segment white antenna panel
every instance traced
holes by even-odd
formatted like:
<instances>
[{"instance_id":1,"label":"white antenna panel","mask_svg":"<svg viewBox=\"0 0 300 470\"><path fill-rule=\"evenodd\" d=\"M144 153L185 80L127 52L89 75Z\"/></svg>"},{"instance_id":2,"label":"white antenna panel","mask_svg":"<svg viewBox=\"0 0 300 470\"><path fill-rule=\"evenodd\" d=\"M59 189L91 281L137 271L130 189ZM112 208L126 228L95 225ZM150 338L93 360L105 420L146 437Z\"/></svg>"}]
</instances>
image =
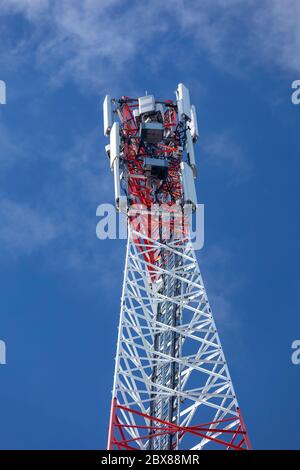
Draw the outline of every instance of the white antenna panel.
<instances>
[{"instance_id":1,"label":"white antenna panel","mask_svg":"<svg viewBox=\"0 0 300 470\"><path fill-rule=\"evenodd\" d=\"M103 104L103 115L104 131L104 135L107 136L108 136L112 127L112 110L111 97L110 95L106 95Z\"/></svg>"}]
</instances>

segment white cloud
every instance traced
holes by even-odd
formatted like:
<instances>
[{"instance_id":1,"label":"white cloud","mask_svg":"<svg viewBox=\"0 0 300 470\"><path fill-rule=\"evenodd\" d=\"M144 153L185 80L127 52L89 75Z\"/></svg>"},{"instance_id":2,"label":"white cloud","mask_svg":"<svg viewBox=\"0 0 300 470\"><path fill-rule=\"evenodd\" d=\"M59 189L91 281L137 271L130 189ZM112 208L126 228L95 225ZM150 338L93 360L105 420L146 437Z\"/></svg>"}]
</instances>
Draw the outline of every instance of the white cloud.
<instances>
[{"instance_id":1,"label":"white cloud","mask_svg":"<svg viewBox=\"0 0 300 470\"><path fill-rule=\"evenodd\" d=\"M40 14L48 8L50 4L50 0L3 0L1 6L3 12L10 11L17 13L24 13L28 18L32 19L36 17L36 16Z\"/></svg>"},{"instance_id":2,"label":"white cloud","mask_svg":"<svg viewBox=\"0 0 300 470\"><path fill-rule=\"evenodd\" d=\"M58 83L70 79L86 86L105 87L112 89L123 82L125 89L136 70L132 66L132 60L138 58L153 63L181 61L182 56L174 48L172 34L182 35L182 51L193 60L193 54L206 54L214 64L230 70L240 64L255 65L264 63L278 66L285 71L300 72L300 5L297 0L207 0L186 2L182 0L171 0L164 2L153 0L147 4L140 2L125 3L118 0L83 0L79 2L70 0L2 0L0 15L11 14L23 14L29 26L23 36L19 32L17 41L3 41L5 55L17 59L36 61L36 65L49 73L53 82ZM44 191L46 206L46 217L37 209L8 200L2 202L1 209L3 216L0 234L0 239L14 250L24 253L59 239L63 225L65 241L61 249L70 265L79 266L92 264L94 255L90 249L90 230L94 229L94 220L80 213L78 207L83 203L94 203L101 188L101 194L112 196L112 180L104 157L96 157L95 150L101 152L96 132L88 136L82 136L62 158L62 165L58 169L61 181L59 186L50 181ZM224 132L217 136L211 136L202 143L208 161L228 172L230 182L238 182L248 177L251 170L243 149L236 142L232 134ZM1 153L11 159L18 150L4 128L1 128ZM20 221L27 220L31 222L25 229L25 239L21 239ZM216 298L220 298L221 293L216 292Z\"/></svg>"},{"instance_id":3,"label":"white cloud","mask_svg":"<svg viewBox=\"0 0 300 470\"><path fill-rule=\"evenodd\" d=\"M92 264L94 259L91 248L91 244L96 238L95 232L96 222L95 212L98 204L112 200L112 177L105 152L100 149L98 128L92 131L75 138L69 149L64 152L58 150L54 142L49 146L48 135L44 137L46 142L40 141L39 158L46 165L55 166L55 172L49 172L46 180L41 184L33 185L29 203L9 194L18 192L14 190L15 180L14 165L26 161L26 167L32 163L35 169L35 142L30 142L26 136L16 136L0 121L1 142L0 147L0 162L1 176L5 193L0 194L0 239L2 255L17 257L31 254L35 251L48 246L51 241L56 243L58 259L66 267L76 264L77 267L85 267Z\"/></svg>"},{"instance_id":4,"label":"white cloud","mask_svg":"<svg viewBox=\"0 0 300 470\"><path fill-rule=\"evenodd\" d=\"M255 16L253 25L256 38L256 43L257 47L256 52L260 59L270 61L280 66L282 69L295 74L300 74L300 3L298 0L265 0L264 5Z\"/></svg>"},{"instance_id":5,"label":"white cloud","mask_svg":"<svg viewBox=\"0 0 300 470\"><path fill-rule=\"evenodd\" d=\"M208 292L212 310L216 320L217 326L221 326L224 331L231 333L235 330L239 330L240 322L241 312L237 312L234 307L235 303L234 299L236 295L246 283L246 280L241 273L236 274L232 268L233 260L231 248L219 244L209 247L205 247L200 253L200 268L203 272L204 282Z\"/></svg>"},{"instance_id":6,"label":"white cloud","mask_svg":"<svg viewBox=\"0 0 300 470\"><path fill-rule=\"evenodd\" d=\"M59 235L60 228L58 224L47 215L47 212L39 208L33 208L26 204L4 198L0 202L0 218L1 222L0 229L0 233L1 253L7 252L14 257L31 254L35 250L47 245Z\"/></svg>"},{"instance_id":7,"label":"white cloud","mask_svg":"<svg viewBox=\"0 0 300 470\"><path fill-rule=\"evenodd\" d=\"M237 140L231 132L228 131L217 133L213 135L209 135L203 139L201 150L203 154L209 164L211 164L216 168L221 170L230 185L236 185L245 182L251 175L252 170L251 163L246 154L246 150L240 146Z\"/></svg>"},{"instance_id":8,"label":"white cloud","mask_svg":"<svg viewBox=\"0 0 300 470\"><path fill-rule=\"evenodd\" d=\"M40 1L38 6L33 2L22 0L5 0L1 13L22 13L28 21L31 27L31 33L27 41L23 42L19 53L27 55L30 59L35 58L37 64L50 71L53 83L59 83L65 79L72 79L83 86L87 83L98 87L109 82L113 84L125 80L124 71L124 65L138 54L143 54L143 46L147 40L153 41L153 36L167 28L166 21L159 21L160 10L145 8L143 4L136 3L127 7L119 0L108 0L104 1L88 0L77 2L66 0Z\"/></svg>"},{"instance_id":9,"label":"white cloud","mask_svg":"<svg viewBox=\"0 0 300 470\"><path fill-rule=\"evenodd\" d=\"M137 2L125 3L119 0L84 0L77 2L70 0L40 0L36 1L24 0L2 0L1 13L22 13L30 24L30 31L14 48L13 52L30 59L35 58L37 64L49 72L54 83L59 83L66 79L72 79L83 86L87 84L97 87L106 86L110 82L110 88L130 80L136 71L132 66L132 60L139 58L149 64L166 63L166 58L176 64L182 60L182 52L192 60L195 54L206 54L212 62L230 71L246 73L248 68L253 65L276 65L285 71L300 72L300 56L298 52L300 45L300 5L298 0L208 0L199 1L171 0L165 3L158 0L154 0L145 7L145 3ZM174 35L182 34L181 52L174 48Z\"/></svg>"},{"instance_id":10,"label":"white cloud","mask_svg":"<svg viewBox=\"0 0 300 470\"><path fill-rule=\"evenodd\" d=\"M87 201L95 203L100 197L104 201L112 197L112 174L110 171L108 158L105 152L104 147L100 145L99 138L99 129L97 128L88 133L75 137L73 144L63 155L59 155L56 159L62 173L65 181L68 186L72 185L73 190L79 195L81 199Z\"/></svg>"},{"instance_id":11,"label":"white cloud","mask_svg":"<svg viewBox=\"0 0 300 470\"><path fill-rule=\"evenodd\" d=\"M0 133L1 137L0 156L0 169L2 170L10 165L15 162L16 157L20 156L20 148L16 140L13 139L10 131L1 119L0 122Z\"/></svg>"},{"instance_id":12,"label":"white cloud","mask_svg":"<svg viewBox=\"0 0 300 470\"><path fill-rule=\"evenodd\" d=\"M64 268L87 272L100 271L102 262L100 257L96 257L97 248L105 250L104 243L96 239L96 207L103 202L113 202L113 179L109 167L108 159L99 143L99 131L96 129L88 133L75 138L74 142L67 151L63 153L59 152L55 157L55 163L57 167L57 185L51 178L47 181L43 191L43 198L51 214L56 214L60 221L64 226L63 236L59 243L59 251L61 255L59 262L63 259ZM107 248L105 252L107 259L114 256ZM57 262L53 260L52 265L57 268Z\"/></svg>"},{"instance_id":13,"label":"white cloud","mask_svg":"<svg viewBox=\"0 0 300 470\"><path fill-rule=\"evenodd\" d=\"M213 2L209 0L195 1L188 9L189 2L174 0L172 4L176 6L177 18L181 28L196 40L194 48L207 53L211 60L227 70L233 69L234 72L243 73L242 69L248 70L250 66L277 66L286 72L300 73L300 56L299 52L300 44L300 4L298 0L217 0Z\"/></svg>"}]
</instances>

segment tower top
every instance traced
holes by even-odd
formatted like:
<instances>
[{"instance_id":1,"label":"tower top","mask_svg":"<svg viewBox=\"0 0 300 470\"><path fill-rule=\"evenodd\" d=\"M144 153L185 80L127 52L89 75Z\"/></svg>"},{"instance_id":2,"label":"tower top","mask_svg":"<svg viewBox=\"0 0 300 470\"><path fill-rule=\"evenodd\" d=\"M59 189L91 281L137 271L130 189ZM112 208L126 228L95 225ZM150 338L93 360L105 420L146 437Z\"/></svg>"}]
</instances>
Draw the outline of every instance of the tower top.
<instances>
[{"instance_id":1,"label":"tower top","mask_svg":"<svg viewBox=\"0 0 300 470\"><path fill-rule=\"evenodd\" d=\"M195 106L190 104L190 94L186 86L180 83L176 91L176 100L158 100L146 90L144 96L134 98L126 96L116 99L106 94L103 105L104 125L104 135L109 138L109 143L105 148L110 161L110 167L114 174L115 194L115 202L118 210L125 211L133 204L142 204L147 207L167 205L188 206L192 209L196 208L197 201L195 188L196 168L194 145L198 138L198 126Z\"/></svg>"}]
</instances>

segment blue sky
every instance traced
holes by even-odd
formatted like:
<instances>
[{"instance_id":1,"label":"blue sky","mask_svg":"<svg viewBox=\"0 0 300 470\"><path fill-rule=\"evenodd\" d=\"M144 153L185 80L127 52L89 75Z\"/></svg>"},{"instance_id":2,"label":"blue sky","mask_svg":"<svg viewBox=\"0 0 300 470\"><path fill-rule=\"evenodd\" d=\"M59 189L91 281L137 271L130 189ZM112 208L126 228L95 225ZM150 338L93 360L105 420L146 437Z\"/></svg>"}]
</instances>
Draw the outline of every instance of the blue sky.
<instances>
[{"instance_id":1,"label":"blue sky","mask_svg":"<svg viewBox=\"0 0 300 470\"><path fill-rule=\"evenodd\" d=\"M197 109L201 137L197 145L198 173L197 187L199 202L205 203L205 245L198 257L235 387L254 448L298 448L300 440L298 403L300 368L291 363L291 342L300 337L299 263L300 147L299 137L300 107L291 103L291 82L300 78L300 6L298 0L219 0L151 2L151 6L135 1L2 0L0 12L0 78L7 84L7 104L0 107L0 335L7 345L7 365L0 367L0 447L4 449L84 449L105 448L125 250L125 241L98 241L95 234L97 205L102 202L113 202L113 183L103 146L101 104L104 94L141 96L146 90L164 99L173 98L177 83L183 82L188 86Z\"/></svg>"}]
</instances>

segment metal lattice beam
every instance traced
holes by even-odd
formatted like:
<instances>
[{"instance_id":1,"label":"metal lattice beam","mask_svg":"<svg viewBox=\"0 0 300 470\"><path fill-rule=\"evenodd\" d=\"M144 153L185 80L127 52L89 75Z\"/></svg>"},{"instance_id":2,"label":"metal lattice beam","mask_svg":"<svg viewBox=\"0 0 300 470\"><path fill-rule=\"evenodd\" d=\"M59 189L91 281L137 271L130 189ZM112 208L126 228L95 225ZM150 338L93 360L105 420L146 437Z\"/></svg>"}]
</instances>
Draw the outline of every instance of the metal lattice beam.
<instances>
[{"instance_id":1,"label":"metal lattice beam","mask_svg":"<svg viewBox=\"0 0 300 470\"><path fill-rule=\"evenodd\" d=\"M113 397L117 404L118 416L118 427L123 433L123 442L131 441L137 448L144 449L178 448L179 441L187 440L190 448L201 449L208 444L219 443L234 448L235 443L230 444L233 437L243 432L238 404L196 258L190 240L186 239L163 244L156 240L151 240L151 251L162 252L168 260L175 257L176 263L162 267L149 263L147 256L150 246L142 243L137 247L136 238L142 239L143 234L130 231L129 233L121 308ZM200 431L193 428L193 422L211 422ZM160 312L163 306L167 306L171 320L167 321ZM157 283L152 281L149 272L155 272L159 274ZM241 449L249 446L248 438L243 438ZM181 290L174 295L174 285ZM176 379L172 378L171 370L175 371ZM158 380L159 372L165 375ZM174 322L173 311L178 321ZM161 345L156 344L159 336ZM172 406L172 414L170 415L170 402Z\"/></svg>"}]
</instances>

